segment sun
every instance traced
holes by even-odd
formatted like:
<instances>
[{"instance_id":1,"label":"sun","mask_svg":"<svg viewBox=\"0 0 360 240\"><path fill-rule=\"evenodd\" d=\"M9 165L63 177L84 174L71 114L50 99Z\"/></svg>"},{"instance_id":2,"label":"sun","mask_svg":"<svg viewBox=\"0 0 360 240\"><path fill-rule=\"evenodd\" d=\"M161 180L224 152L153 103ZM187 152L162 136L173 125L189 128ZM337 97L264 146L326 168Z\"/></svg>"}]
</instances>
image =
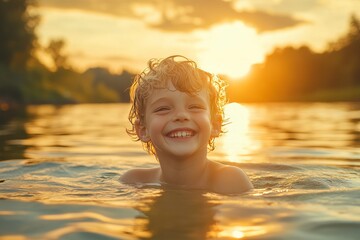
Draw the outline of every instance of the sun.
<instances>
[{"instance_id":1,"label":"sun","mask_svg":"<svg viewBox=\"0 0 360 240\"><path fill-rule=\"evenodd\" d=\"M204 69L213 73L226 75L233 79L239 79L247 74L253 64L262 62L265 55L264 49L262 49L259 38L255 30L247 26L240 22L235 22L231 23L225 23L214 27L207 31L201 32L201 40L199 44L198 61L200 66Z\"/></svg>"}]
</instances>

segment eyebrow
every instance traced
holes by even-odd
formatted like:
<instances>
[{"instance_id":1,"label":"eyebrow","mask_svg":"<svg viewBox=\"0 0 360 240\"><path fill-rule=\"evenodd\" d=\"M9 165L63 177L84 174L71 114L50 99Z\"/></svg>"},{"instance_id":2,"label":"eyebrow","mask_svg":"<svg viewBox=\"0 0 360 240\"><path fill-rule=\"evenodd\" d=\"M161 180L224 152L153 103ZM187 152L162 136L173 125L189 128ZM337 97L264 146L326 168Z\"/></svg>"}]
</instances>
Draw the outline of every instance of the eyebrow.
<instances>
[{"instance_id":1,"label":"eyebrow","mask_svg":"<svg viewBox=\"0 0 360 240\"><path fill-rule=\"evenodd\" d=\"M169 97L161 97L161 98L154 100L156 101L150 102L148 106L151 107L156 104L163 101L171 101ZM208 104L208 102L199 96L197 95L189 95L190 99L193 99L199 101L204 104Z\"/></svg>"},{"instance_id":2,"label":"eyebrow","mask_svg":"<svg viewBox=\"0 0 360 240\"><path fill-rule=\"evenodd\" d=\"M161 98L154 100L156 101L150 102L149 107L150 107L158 103L158 102L165 101L169 101L169 98L167 97L161 97Z\"/></svg>"}]
</instances>

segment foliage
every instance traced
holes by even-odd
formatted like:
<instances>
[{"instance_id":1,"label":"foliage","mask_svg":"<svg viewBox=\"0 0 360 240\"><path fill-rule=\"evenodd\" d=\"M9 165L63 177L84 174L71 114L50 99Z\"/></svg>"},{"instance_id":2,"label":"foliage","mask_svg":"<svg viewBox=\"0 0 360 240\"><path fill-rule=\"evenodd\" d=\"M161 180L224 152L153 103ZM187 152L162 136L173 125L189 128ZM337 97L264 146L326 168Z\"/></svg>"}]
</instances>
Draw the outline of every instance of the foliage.
<instances>
[{"instance_id":1,"label":"foliage","mask_svg":"<svg viewBox=\"0 0 360 240\"><path fill-rule=\"evenodd\" d=\"M54 68L56 70L68 67L68 63L67 62L68 58L65 54L64 52L65 42L63 39L58 39L54 40L55 39L51 40L49 44L45 49L45 50L50 56L53 62Z\"/></svg>"},{"instance_id":2,"label":"foliage","mask_svg":"<svg viewBox=\"0 0 360 240\"><path fill-rule=\"evenodd\" d=\"M26 0L0 0L0 106L14 106L31 103L31 104L48 103L57 104L74 103L97 102L111 102L128 101L128 94L126 90L130 85L132 75L127 72L120 74L112 74L105 70L99 75L97 71L91 70L81 73L73 70L68 62L68 58L64 50L66 43L63 39L54 39L49 42L48 46L44 47L39 46L35 33L35 29L40 20L39 16L31 15L29 10L36 5L36 1ZM37 58L34 54L36 50L44 50L52 60L54 67L50 69L44 66Z\"/></svg>"},{"instance_id":3,"label":"foliage","mask_svg":"<svg viewBox=\"0 0 360 240\"><path fill-rule=\"evenodd\" d=\"M113 74L108 71L108 69L98 67L96 68L91 68L84 72L84 75L88 77L89 78L93 79L93 84L96 86L100 85L98 84L103 84L110 89L114 90L118 94L119 98L122 102L128 102L130 101L129 94L129 89L131 85L134 75L126 71L124 71L120 74Z\"/></svg>"},{"instance_id":4,"label":"foliage","mask_svg":"<svg viewBox=\"0 0 360 240\"><path fill-rule=\"evenodd\" d=\"M30 0L1 0L0 5L0 64L9 68L18 69L24 68L31 56L36 44L36 36L34 31L39 22L39 17L36 15L31 15L29 12L29 8L35 5L35 2Z\"/></svg>"},{"instance_id":5,"label":"foliage","mask_svg":"<svg viewBox=\"0 0 360 240\"><path fill-rule=\"evenodd\" d=\"M360 100L360 95L353 94L359 91L357 90L350 91L351 88L360 89L360 22L355 16L351 16L349 30L347 34L334 43L330 44L328 50L323 53L315 53L306 46L298 48L288 47L275 49L272 53L268 55L263 63L254 67L249 75L240 81L236 82L230 82L229 90L230 100L235 101L302 101L306 100L329 101L337 100L339 101ZM341 91L341 94L336 92Z\"/></svg>"}]
</instances>

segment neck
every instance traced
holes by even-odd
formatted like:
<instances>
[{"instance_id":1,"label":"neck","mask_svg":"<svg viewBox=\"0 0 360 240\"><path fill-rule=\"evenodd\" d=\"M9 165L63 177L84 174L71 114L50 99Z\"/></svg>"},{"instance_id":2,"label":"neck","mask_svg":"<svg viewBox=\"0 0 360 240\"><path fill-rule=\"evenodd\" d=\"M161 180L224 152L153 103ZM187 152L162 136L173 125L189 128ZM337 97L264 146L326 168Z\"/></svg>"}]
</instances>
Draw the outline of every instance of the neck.
<instances>
[{"instance_id":1,"label":"neck","mask_svg":"<svg viewBox=\"0 0 360 240\"><path fill-rule=\"evenodd\" d=\"M206 184L208 171L208 160L205 156L205 158L198 158L175 160L166 159L162 161L159 157L159 160L162 171L161 177L161 181L162 181L168 184L191 187L200 188Z\"/></svg>"}]
</instances>

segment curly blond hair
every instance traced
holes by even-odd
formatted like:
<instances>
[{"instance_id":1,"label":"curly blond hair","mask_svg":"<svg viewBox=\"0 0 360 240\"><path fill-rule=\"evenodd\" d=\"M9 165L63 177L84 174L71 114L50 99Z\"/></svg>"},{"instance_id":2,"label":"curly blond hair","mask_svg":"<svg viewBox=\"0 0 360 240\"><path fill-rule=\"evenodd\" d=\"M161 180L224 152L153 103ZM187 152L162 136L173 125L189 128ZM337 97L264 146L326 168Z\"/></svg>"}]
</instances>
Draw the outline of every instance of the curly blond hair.
<instances>
[{"instance_id":1,"label":"curly blond hair","mask_svg":"<svg viewBox=\"0 0 360 240\"><path fill-rule=\"evenodd\" d=\"M152 93L154 89L158 89L167 88L169 80L177 90L192 95L196 94L204 88L207 90L210 102L210 106L211 120L217 119L220 115L222 121L224 118L224 106L227 102L226 89L226 83L215 75L213 75L197 67L197 64L193 61L181 55L175 55L162 59L153 59L149 60L147 68L141 73L136 75L130 90L130 97L132 105L128 117L132 127L127 129L127 133L136 141L140 140L135 128L136 121L140 121L141 124L145 124L145 112L147 100ZM146 142L142 142L145 150L150 154L156 155L154 147L151 141ZM214 138L209 139L208 149L211 151L215 149ZM220 133L223 133L222 129L220 129ZM223 126L224 122L222 122L221 127Z\"/></svg>"}]
</instances>

